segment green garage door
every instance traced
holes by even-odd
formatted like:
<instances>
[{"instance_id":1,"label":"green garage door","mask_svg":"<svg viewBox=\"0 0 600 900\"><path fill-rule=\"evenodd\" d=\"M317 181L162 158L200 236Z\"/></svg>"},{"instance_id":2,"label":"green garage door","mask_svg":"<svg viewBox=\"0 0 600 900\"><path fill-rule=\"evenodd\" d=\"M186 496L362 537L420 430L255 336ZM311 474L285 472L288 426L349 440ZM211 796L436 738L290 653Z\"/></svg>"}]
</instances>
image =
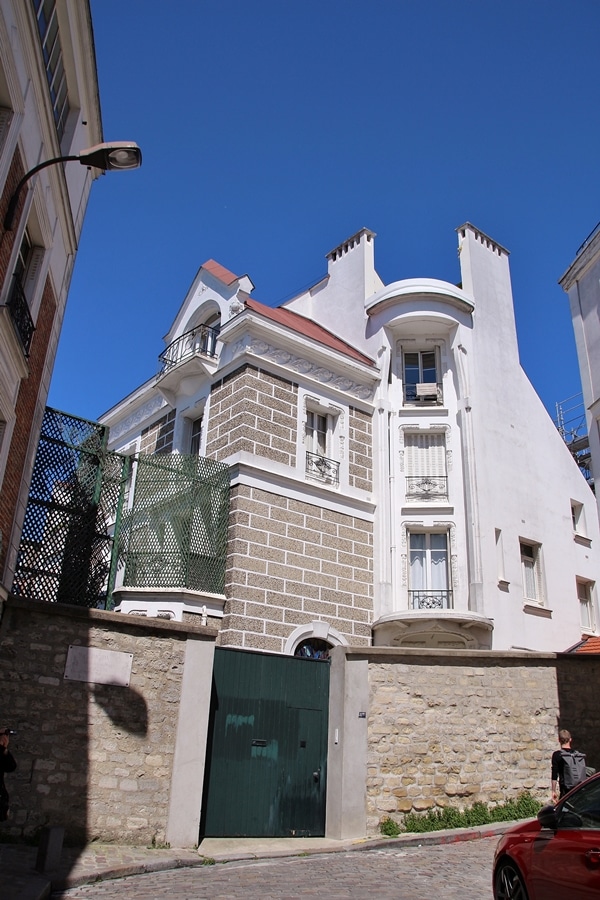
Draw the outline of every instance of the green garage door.
<instances>
[{"instance_id":1,"label":"green garage door","mask_svg":"<svg viewBox=\"0 0 600 900\"><path fill-rule=\"evenodd\" d=\"M324 836L325 816L329 662L271 655L216 647L211 716L201 830L201 836Z\"/></svg>"}]
</instances>

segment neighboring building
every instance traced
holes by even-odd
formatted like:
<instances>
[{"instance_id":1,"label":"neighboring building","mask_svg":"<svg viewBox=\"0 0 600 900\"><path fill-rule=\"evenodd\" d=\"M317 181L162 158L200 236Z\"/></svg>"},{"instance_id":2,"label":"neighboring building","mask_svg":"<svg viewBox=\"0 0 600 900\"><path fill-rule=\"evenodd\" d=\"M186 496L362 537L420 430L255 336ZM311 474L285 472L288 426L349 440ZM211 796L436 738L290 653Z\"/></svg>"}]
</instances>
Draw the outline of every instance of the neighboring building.
<instances>
[{"instance_id":1,"label":"neighboring building","mask_svg":"<svg viewBox=\"0 0 600 900\"><path fill-rule=\"evenodd\" d=\"M600 535L593 494L520 366L507 251L468 223L458 229L462 287L425 277L383 284L374 268L374 234L365 228L327 254L328 273L320 282L276 309L252 299L253 283L210 260L201 267L165 339L159 372L100 418L110 429L110 448L133 457L129 504L136 502L136 459L138 454L198 454L229 465L231 492L225 586L222 593L164 585L160 580L166 541L192 544L204 535L208 515L197 516L191 536L159 513L166 494L157 492L155 518L148 524L148 489L135 545L156 554L156 585L127 576L115 593L121 611L183 618L196 612L220 627L220 644L285 653L320 654L336 644L559 651L597 629Z\"/></svg>"},{"instance_id":2,"label":"neighboring building","mask_svg":"<svg viewBox=\"0 0 600 900\"><path fill-rule=\"evenodd\" d=\"M0 257L0 530L2 538L0 554L0 598L11 585L31 476L71 275L92 180L98 172L76 164L54 165L41 171L22 192L11 230L2 227L8 204L21 178L39 163L64 155L73 155L102 141L102 128L89 0L0 0Z\"/></svg>"},{"instance_id":3,"label":"neighboring building","mask_svg":"<svg viewBox=\"0 0 600 900\"><path fill-rule=\"evenodd\" d=\"M558 282L568 294L573 324L583 392L583 399L586 412L592 478L600 483L600 222L578 250L574 261ZM597 500L600 505L600 489L595 491Z\"/></svg>"}]
</instances>

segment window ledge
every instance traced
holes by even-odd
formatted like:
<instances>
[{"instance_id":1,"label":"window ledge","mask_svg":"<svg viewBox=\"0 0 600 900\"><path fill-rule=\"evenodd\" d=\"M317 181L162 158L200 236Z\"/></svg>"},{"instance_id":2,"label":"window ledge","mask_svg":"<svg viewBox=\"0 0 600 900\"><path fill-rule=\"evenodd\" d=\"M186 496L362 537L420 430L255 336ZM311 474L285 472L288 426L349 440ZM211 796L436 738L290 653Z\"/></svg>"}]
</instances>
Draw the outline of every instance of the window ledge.
<instances>
[{"instance_id":1,"label":"window ledge","mask_svg":"<svg viewBox=\"0 0 600 900\"><path fill-rule=\"evenodd\" d=\"M405 405L398 408L398 415L411 416L421 414L445 416L449 415L448 407L432 404L430 405L419 405L407 406Z\"/></svg>"},{"instance_id":2,"label":"window ledge","mask_svg":"<svg viewBox=\"0 0 600 900\"><path fill-rule=\"evenodd\" d=\"M525 600L523 606L523 612L545 618L552 618L552 610L533 600Z\"/></svg>"},{"instance_id":3,"label":"window ledge","mask_svg":"<svg viewBox=\"0 0 600 900\"><path fill-rule=\"evenodd\" d=\"M573 539L576 543L589 548L592 544L592 540L584 535L576 532L573 532Z\"/></svg>"}]
</instances>

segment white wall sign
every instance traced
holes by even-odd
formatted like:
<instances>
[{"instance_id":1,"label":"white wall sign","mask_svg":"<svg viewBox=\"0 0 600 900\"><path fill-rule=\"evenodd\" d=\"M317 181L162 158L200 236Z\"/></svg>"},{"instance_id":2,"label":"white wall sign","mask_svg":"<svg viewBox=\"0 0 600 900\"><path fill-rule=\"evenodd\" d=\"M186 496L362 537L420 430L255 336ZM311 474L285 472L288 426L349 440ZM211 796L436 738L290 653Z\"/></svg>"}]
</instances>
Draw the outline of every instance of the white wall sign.
<instances>
[{"instance_id":1,"label":"white wall sign","mask_svg":"<svg viewBox=\"0 0 600 900\"><path fill-rule=\"evenodd\" d=\"M71 680L102 684L109 684L128 687L130 682L133 654L108 650L104 650L81 646L69 645L64 675L65 680Z\"/></svg>"}]
</instances>

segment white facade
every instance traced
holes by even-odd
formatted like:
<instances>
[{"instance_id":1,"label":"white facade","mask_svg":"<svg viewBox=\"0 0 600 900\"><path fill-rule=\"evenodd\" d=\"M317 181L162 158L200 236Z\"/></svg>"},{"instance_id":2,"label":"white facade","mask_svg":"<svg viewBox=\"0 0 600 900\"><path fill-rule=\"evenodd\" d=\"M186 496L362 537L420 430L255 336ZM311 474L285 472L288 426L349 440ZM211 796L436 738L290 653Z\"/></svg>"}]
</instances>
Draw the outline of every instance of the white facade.
<instances>
[{"instance_id":1,"label":"white facade","mask_svg":"<svg viewBox=\"0 0 600 900\"><path fill-rule=\"evenodd\" d=\"M579 250L574 261L562 277L559 283L568 294L573 324L586 413L591 459L591 471L597 485L600 478L600 280L600 230L597 226ZM600 499L597 488L596 495L599 505Z\"/></svg>"},{"instance_id":2,"label":"white facade","mask_svg":"<svg viewBox=\"0 0 600 900\"><path fill-rule=\"evenodd\" d=\"M101 417L111 427L111 447L122 452L199 452L230 464L234 493L227 589L222 598L160 596L154 591L122 588L123 609L154 614L169 598L173 617L200 609L222 620L222 642L294 653L302 640L395 646L563 650L598 627L596 583L600 572L600 535L594 497L519 363L507 251L468 223L458 229L462 287L429 278L413 278L384 285L374 269L374 234L365 228L328 254L328 274L316 285L275 310L249 298L253 285L210 261L201 268L165 340L168 346L160 373ZM201 324L218 323L220 333L203 331Z\"/></svg>"},{"instance_id":3,"label":"white facade","mask_svg":"<svg viewBox=\"0 0 600 900\"><path fill-rule=\"evenodd\" d=\"M90 11L88 0L59 0L42 3L38 0L0 0L0 369L0 530L3 534L0 555L0 591L10 588L26 505L34 457L60 333L69 285L91 184L98 172L73 163L48 167L25 184L11 230L4 230L2 225L8 204L21 177L41 162L65 155L73 155L102 141L102 128Z\"/></svg>"}]
</instances>

